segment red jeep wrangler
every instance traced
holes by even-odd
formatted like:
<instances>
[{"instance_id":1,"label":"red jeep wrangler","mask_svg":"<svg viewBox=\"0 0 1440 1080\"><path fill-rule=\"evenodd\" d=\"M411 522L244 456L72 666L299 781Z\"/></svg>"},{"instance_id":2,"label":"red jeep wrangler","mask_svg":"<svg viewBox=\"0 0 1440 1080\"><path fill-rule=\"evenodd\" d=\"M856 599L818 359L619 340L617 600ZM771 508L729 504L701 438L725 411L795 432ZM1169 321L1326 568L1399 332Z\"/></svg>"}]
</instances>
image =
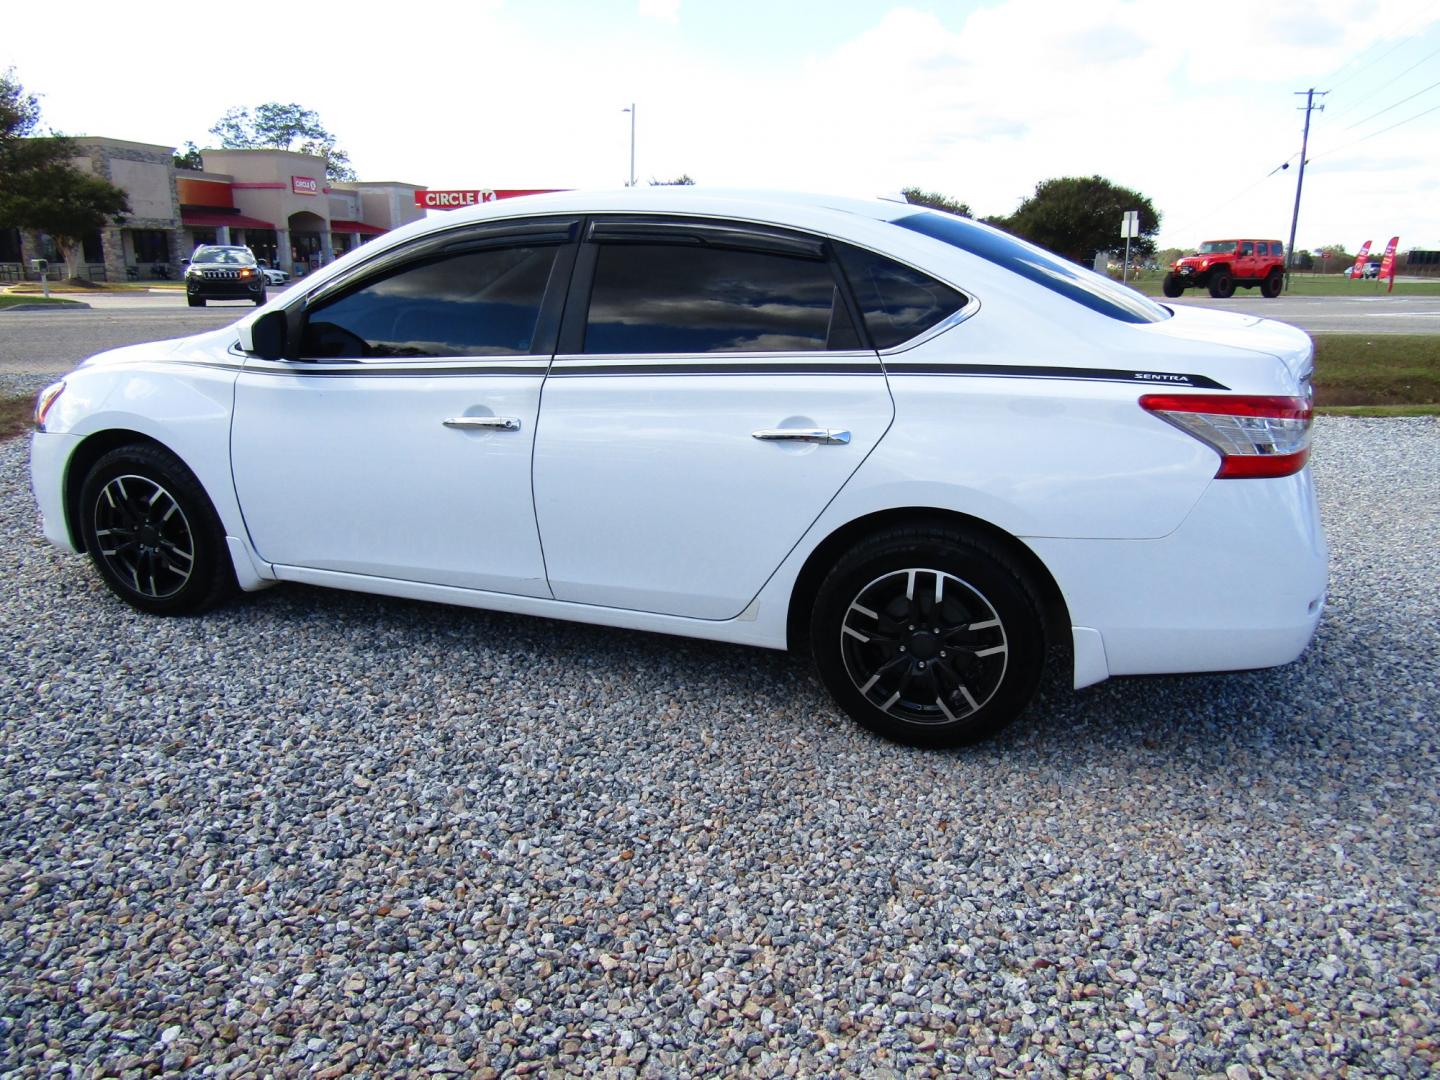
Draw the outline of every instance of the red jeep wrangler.
<instances>
[{"instance_id":1,"label":"red jeep wrangler","mask_svg":"<svg viewBox=\"0 0 1440 1080\"><path fill-rule=\"evenodd\" d=\"M1184 257L1175 262L1163 280L1162 289L1166 297L1179 297L1187 287L1207 286L1212 297L1229 298L1238 286L1249 288L1259 286L1264 297L1275 298L1282 292L1284 277L1284 245L1279 240L1219 240L1202 242L1196 254Z\"/></svg>"}]
</instances>

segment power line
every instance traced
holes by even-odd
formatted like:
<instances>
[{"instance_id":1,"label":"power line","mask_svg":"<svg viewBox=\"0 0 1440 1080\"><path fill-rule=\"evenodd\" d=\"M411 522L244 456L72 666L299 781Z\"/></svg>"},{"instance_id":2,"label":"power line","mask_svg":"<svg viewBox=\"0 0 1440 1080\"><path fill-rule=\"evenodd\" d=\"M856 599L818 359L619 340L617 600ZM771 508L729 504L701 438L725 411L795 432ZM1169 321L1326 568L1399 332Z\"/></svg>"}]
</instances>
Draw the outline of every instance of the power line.
<instances>
[{"instance_id":1,"label":"power line","mask_svg":"<svg viewBox=\"0 0 1440 1080\"><path fill-rule=\"evenodd\" d=\"M1440 110L1440 104L1420 113L1356 140L1315 156L1316 159L1332 155L1386 133L1420 118Z\"/></svg>"},{"instance_id":2,"label":"power line","mask_svg":"<svg viewBox=\"0 0 1440 1080\"><path fill-rule=\"evenodd\" d=\"M1360 63L1360 59L1369 51L1379 45L1379 41L1339 67L1329 77L1318 81L1322 83L1330 81L1348 66L1354 66L1355 70L1344 78L1332 83L1331 87L1332 91L1349 81L1372 65L1377 64L1410 41L1415 35L1416 30L1432 16L1428 13L1422 15L1407 27L1395 45L1367 65Z\"/></svg>"},{"instance_id":3,"label":"power line","mask_svg":"<svg viewBox=\"0 0 1440 1080\"><path fill-rule=\"evenodd\" d=\"M1440 82L1437 82L1396 102L1360 121L1348 126L1345 130L1351 130L1368 122L1398 106L1440 86Z\"/></svg>"},{"instance_id":4,"label":"power line","mask_svg":"<svg viewBox=\"0 0 1440 1080\"><path fill-rule=\"evenodd\" d=\"M1337 119L1346 115L1364 102L1369 100L1427 61L1440 53L1440 49L1436 49L1408 68L1383 83L1370 93L1358 98L1341 111Z\"/></svg>"}]
</instances>

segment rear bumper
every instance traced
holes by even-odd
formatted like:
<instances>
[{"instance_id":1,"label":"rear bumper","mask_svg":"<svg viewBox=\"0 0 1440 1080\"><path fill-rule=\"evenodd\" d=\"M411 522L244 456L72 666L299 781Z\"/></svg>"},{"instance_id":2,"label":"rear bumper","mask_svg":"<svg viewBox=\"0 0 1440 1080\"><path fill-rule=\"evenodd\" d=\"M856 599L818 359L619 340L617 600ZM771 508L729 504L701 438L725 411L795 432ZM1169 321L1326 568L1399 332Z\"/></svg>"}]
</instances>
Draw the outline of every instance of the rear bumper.
<instances>
[{"instance_id":1,"label":"rear bumper","mask_svg":"<svg viewBox=\"0 0 1440 1080\"><path fill-rule=\"evenodd\" d=\"M1241 670L1277 666L1295 660L1310 642L1323 611L1328 573L1328 556L1309 469L1295 476L1271 480L1229 480L1213 482L1182 525L1164 539L1142 541L1031 539L1026 541L1052 571L1067 603L1075 633L1077 686L1099 681L1104 676Z\"/></svg>"}]
</instances>

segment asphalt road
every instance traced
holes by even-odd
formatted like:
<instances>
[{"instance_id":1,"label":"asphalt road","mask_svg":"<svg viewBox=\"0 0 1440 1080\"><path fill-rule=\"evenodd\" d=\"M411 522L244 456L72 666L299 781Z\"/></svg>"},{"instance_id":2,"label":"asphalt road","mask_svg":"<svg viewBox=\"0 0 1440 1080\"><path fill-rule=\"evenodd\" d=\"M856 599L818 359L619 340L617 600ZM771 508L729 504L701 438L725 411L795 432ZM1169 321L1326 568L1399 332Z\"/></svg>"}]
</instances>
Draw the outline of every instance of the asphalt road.
<instances>
[{"instance_id":1,"label":"asphalt road","mask_svg":"<svg viewBox=\"0 0 1440 1080\"><path fill-rule=\"evenodd\" d=\"M179 291L85 296L92 310L0 311L0 374L59 374L71 370L79 361L102 350L140 342L186 336L232 323L255 309L247 301L213 302L204 309L190 309ZM1176 303L1238 311L1288 322L1309 332L1388 333L1440 333L1440 297L1299 297L1268 300L1254 294L1222 300L1190 295Z\"/></svg>"},{"instance_id":2,"label":"asphalt road","mask_svg":"<svg viewBox=\"0 0 1440 1080\"><path fill-rule=\"evenodd\" d=\"M1310 333L1340 332L1373 334L1380 333L1427 334L1440 333L1440 296L1297 297L1264 298L1252 291L1226 300L1191 294L1179 300L1166 302L1234 311L1290 323Z\"/></svg>"}]
</instances>

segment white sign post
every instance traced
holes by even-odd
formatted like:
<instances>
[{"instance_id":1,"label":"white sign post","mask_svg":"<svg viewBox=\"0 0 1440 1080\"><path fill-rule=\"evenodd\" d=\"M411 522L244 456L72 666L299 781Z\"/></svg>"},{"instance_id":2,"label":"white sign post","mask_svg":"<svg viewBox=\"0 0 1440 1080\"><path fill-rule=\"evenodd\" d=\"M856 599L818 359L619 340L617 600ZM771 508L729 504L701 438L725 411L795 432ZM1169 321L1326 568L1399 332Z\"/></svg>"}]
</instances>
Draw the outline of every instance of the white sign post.
<instances>
[{"instance_id":1,"label":"white sign post","mask_svg":"<svg viewBox=\"0 0 1440 1080\"><path fill-rule=\"evenodd\" d=\"M1125 211L1122 221L1121 234L1126 240L1125 258L1122 267L1122 282L1127 280L1130 250L1130 238L1139 236L1139 225L1138 210Z\"/></svg>"}]
</instances>

